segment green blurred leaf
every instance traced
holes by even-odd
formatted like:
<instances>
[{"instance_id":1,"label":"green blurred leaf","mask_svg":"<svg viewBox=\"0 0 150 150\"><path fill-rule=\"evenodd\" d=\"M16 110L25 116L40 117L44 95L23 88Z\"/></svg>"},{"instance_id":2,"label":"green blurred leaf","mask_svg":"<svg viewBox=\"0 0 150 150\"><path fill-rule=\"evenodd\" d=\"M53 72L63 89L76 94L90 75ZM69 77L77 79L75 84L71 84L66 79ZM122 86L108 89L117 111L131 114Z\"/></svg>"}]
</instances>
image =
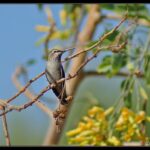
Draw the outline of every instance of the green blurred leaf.
<instances>
[{"instance_id":1,"label":"green blurred leaf","mask_svg":"<svg viewBox=\"0 0 150 150\"><path fill-rule=\"evenodd\" d=\"M126 97L125 95L124 102L125 106L129 108L133 107L132 106L132 93L130 91L127 95Z\"/></svg>"},{"instance_id":2,"label":"green blurred leaf","mask_svg":"<svg viewBox=\"0 0 150 150\"><path fill-rule=\"evenodd\" d=\"M112 56L105 56L102 61L102 63L98 66L97 71L100 73L106 73L110 71L111 71L112 65L111 67Z\"/></svg>"},{"instance_id":3,"label":"green blurred leaf","mask_svg":"<svg viewBox=\"0 0 150 150\"><path fill-rule=\"evenodd\" d=\"M130 81L127 77L127 79L124 79L121 83L120 88L121 86L121 90L127 90L129 86Z\"/></svg>"},{"instance_id":4,"label":"green blurred leaf","mask_svg":"<svg viewBox=\"0 0 150 150\"><path fill-rule=\"evenodd\" d=\"M99 41L97 40L93 41L90 41L86 46L86 48L88 48L97 43Z\"/></svg>"},{"instance_id":5,"label":"green blurred leaf","mask_svg":"<svg viewBox=\"0 0 150 150\"><path fill-rule=\"evenodd\" d=\"M110 35L107 37L108 38L104 40L103 43L104 45L108 45L115 41L115 39L119 33L118 29L117 31L115 31ZM106 29L103 35L109 32L109 31L111 31Z\"/></svg>"},{"instance_id":6,"label":"green blurred leaf","mask_svg":"<svg viewBox=\"0 0 150 150\"><path fill-rule=\"evenodd\" d=\"M147 85L150 86L150 54L146 54L148 55L145 55L144 60L144 74L146 81Z\"/></svg>"},{"instance_id":7,"label":"green blurred leaf","mask_svg":"<svg viewBox=\"0 0 150 150\"><path fill-rule=\"evenodd\" d=\"M139 88L140 94L144 99L144 100L148 100L148 96L145 90L141 85Z\"/></svg>"},{"instance_id":8,"label":"green blurred leaf","mask_svg":"<svg viewBox=\"0 0 150 150\"><path fill-rule=\"evenodd\" d=\"M115 54L114 56L113 54L112 61L112 70L114 74L119 73L117 72L121 70L120 69L124 67L125 65L126 67L127 61L127 56L123 54Z\"/></svg>"},{"instance_id":9,"label":"green blurred leaf","mask_svg":"<svg viewBox=\"0 0 150 150\"><path fill-rule=\"evenodd\" d=\"M119 31L117 30L115 31L111 34L109 35L107 39L111 41L114 41L116 37L119 33ZM106 33L108 32L107 30Z\"/></svg>"},{"instance_id":10,"label":"green blurred leaf","mask_svg":"<svg viewBox=\"0 0 150 150\"><path fill-rule=\"evenodd\" d=\"M29 60L28 60L26 64L29 66L34 65L37 61L35 59L31 59Z\"/></svg>"},{"instance_id":11,"label":"green blurred leaf","mask_svg":"<svg viewBox=\"0 0 150 150\"><path fill-rule=\"evenodd\" d=\"M68 11L66 12L68 13L72 13L76 7L81 7L81 4L64 4L64 10Z\"/></svg>"},{"instance_id":12,"label":"green blurred leaf","mask_svg":"<svg viewBox=\"0 0 150 150\"><path fill-rule=\"evenodd\" d=\"M45 36L41 38L34 44L37 46L39 46L45 42L46 38L46 36Z\"/></svg>"},{"instance_id":13,"label":"green blurred leaf","mask_svg":"<svg viewBox=\"0 0 150 150\"><path fill-rule=\"evenodd\" d=\"M38 9L41 11L43 8L43 4L39 3L40 4L36 4L38 5Z\"/></svg>"},{"instance_id":14,"label":"green blurred leaf","mask_svg":"<svg viewBox=\"0 0 150 150\"><path fill-rule=\"evenodd\" d=\"M101 7L108 10L114 10L115 7L114 4L100 4Z\"/></svg>"}]
</instances>

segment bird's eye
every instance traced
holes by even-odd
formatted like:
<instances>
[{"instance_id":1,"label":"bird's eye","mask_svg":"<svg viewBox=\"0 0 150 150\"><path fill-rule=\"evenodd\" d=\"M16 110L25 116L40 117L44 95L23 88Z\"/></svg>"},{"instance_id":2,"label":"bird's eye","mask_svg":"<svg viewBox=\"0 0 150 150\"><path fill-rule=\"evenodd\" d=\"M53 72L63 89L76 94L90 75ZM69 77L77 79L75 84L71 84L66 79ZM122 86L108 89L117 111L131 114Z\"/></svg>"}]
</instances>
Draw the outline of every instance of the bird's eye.
<instances>
[{"instance_id":1,"label":"bird's eye","mask_svg":"<svg viewBox=\"0 0 150 150\"><path fill-rule=\"evenodd\" d=\"M58 50L54 50L54 53L60 53L62 51Z\"/></svg>"}]
</instances>

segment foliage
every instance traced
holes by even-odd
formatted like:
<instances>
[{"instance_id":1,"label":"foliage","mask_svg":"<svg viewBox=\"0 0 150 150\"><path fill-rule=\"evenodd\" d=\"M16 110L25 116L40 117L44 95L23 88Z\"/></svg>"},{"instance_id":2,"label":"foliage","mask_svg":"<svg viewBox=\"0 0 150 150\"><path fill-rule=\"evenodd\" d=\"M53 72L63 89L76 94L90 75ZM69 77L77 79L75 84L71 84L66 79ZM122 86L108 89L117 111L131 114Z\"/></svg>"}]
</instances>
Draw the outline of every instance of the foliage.
<instances>
[{"instance_id":1,"label":"foliage","mask_svg":"<svg viewBox=\"0 0 150 150\"><path fill-rule=\"evenodd\" d=\"M89 110L87 115L83 117L82 121L79 122L77 128L67 132L68 139L68 143L72 145L80 145L85 146L83 145L104 146L119 146L123 145L124 142L129 142L133 141L140 142L148 142L150 139L143 131L143 122L148 121L150 121L150 117L146 116L145 112L143 111L136 112L136 113L126 107L123 107L120 112L119 112L115 118L114 124L112 126L111 121L112 117L111 116L114 111L114 107L111 107L105 110L101 107L95 106Z\"/></svg>"},{"instance_id":2,"label":"foliage","mask_svg":"<svg viewBox=\"0 0 150 150\"><path fill-rule=\"evenodd\" d=\"M99 4L100 12L101 17L98 24L97 23L97 28L102 26L102 32L99 33L99 37L108 33L114 25L114 23L117 19L120 20L124 15L127 11L128 18L128 22L123 26L114 32L106 38L100 46L116 46L120 44L125 41L127 41L127 43L119 52L112 49L104 49L100 52L103 53L103 57L100 59L98 59L99 62L95 70L96 73L103 74L108 78L112 78L118 75L122 76L126 76L120 83L120 96L114 105L106 110L100 107L95 106L88 111L88 116L84 117L82 122L79 123L77 128L73 130L67 132L69 139L69 144L86 145L123 145L124 142L135 141L140 141L145 142L148 138L146 134L142 132L142 126L145 126L144 122L150 119L146 116L147 112L146 107L149 99L149 95L147 93L147 89L150 84L150 57L149 53L150 39L149 25L148 27L146 23L150 20L148 7L144 4ZM80 27L91 9L91 6L88 4L65 4L62 8L59 13L61 27L55 29L48 40L52 42L54 40L62 41L68 43L74 43L70 40L75 38L78 32L85 29ZM87 49L97 43L100 39L95 39L93 38L87 43L83 47L83 49ZM39 32L44 32L48 33L50 26L39 25L35 28ZM46 35L37 42L37 45L43 44L46 40ZM145 84L144 87L140 79L141 75ZM91 51L93 53L98 49L94 47ZM143 22L146 27L142 26ZM111 16L116 16L113 18L109 17ZM139 22L142 22L141 26ZM68 120L71 122L74 120ZM136 112L133 111L134 108ZM111 19L114 21L110 21ZM107 20L109 20L108 24Z\"/></svg>"}]
</instances>

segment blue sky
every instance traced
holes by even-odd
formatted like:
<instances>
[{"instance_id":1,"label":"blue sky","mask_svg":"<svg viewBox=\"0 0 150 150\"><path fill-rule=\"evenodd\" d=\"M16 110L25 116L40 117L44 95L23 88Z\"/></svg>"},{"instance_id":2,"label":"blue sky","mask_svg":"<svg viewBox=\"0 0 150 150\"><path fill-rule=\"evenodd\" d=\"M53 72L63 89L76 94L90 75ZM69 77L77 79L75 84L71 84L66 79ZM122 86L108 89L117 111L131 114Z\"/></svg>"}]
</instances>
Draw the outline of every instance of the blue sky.
<instances>
[{"instance_id":1,"label":"blue sky","mask_svg":"<svg viewBox=\"0 0 150 150\"><path fill-rule=\"evenodd\" d=\"M15 91L15 89L12 83L11 79L11 75L18 64L23 64L28 60L32 58L38 59L38 68L36 68L32 67L32 71L28 74L32 77L38 73L39 73L44 70L43 63L45 63L41 61L42 48L44 48L42 46L38 47L35 46L35 43L41 36L42 35L35 31L35 26L38 24L47 24L46 20L46 16L43 11L38 10L36 5L35 4L29 5L20 5L22 4L14 5L2 5L4 4L0 5L0 18L1 22L0 27L0 53L1 51L0 60L0 69L1 67L0 81L1 85L0 86L0 92L1 98L7 98L12 95ZM59 9L59 6L57 5L54 10L55 13L57 13L57 9Z\"/></svg>"},{"instance_id":2,"label":"blue sky","mask_svg":"<svg viewBox=\"0 0 150 150\"><path fill-rule=\"evenodd\" d=\"M48 25L44 11L39 11L36 4L28 4L24 5L20 4L1 4L0 7L0 46L0 53L1 51L0 58L0 99L6 99L14 95L17 91L11 80L11 76L17 66L21 64L25 64L28 59L34 58L38 61L36 65L28 67L29 78L33 78L36 75L42 72L45 68L45 62L41 58L43 46L35 47L35 43L42 35L35 30L35 26L39 24ZM14 113L8 115L9 129L11 134L18 133L24 129L19 126L18 130L15 129L16 125L16 119L23 121L23 117L27 119L31 120L35 123L37 128L30 128L29 131L26 131L27 135L29 135L29 132L37 133L38 128L41 128L40 123L42 120L44 125L46 122L45 129L46 131L48 124L48 120L34 105L31 109L21 112L22 118L18 113ZM35 90L37 92L47 85L47 82L44 77L33 87L36 87ZM56 19L58 19L58 11L61 7L61 5L54 5L54 3L51 7ZM22 104L28 101L23 95L17 98L15 104ZM30 143L28 139L22 136L22 140L28 140L25 142ZM19 139L16 138L13 143ZM2 136L2 133L0 133L0 137ZM51 92L47 93L52 95ZM28 125L27 121L25 125ZM29 123L30 127L32 125ZM0 126L0 130L2 129ZM41 132L41 134L43 133L45 132ZM1 120L0 125L1 127Z\"/></svg>"}]
</instances>

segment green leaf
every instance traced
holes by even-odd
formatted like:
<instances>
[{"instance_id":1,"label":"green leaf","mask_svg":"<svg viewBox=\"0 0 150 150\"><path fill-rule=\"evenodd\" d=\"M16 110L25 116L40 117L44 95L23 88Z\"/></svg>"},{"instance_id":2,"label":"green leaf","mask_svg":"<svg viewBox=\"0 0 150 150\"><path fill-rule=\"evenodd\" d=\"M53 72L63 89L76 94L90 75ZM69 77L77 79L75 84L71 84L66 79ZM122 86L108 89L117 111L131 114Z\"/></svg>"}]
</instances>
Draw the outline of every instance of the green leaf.
<instances>
[{"instance_id":1,"label":"green leaf","mask_svg":"<svg viewBox=\"0 0 150 150\"><path fill-rule=\"evenodd\" d=\"M104 40L103 43L104 45L108 45L115 41L115 39L119 33L118 29L117 31L115 31L110 35L107 37L108 38ZM105 30L105 33L104 31L103 35L109 32L111 30Z\"/></svg>"},{"instance_id":2,"label":"green leaf","mask_svg":"<svg viewBox=\"0 0 150 150\"><path fill-rule=\"evenodd\" d=\"M141 95L144 99L144 100L148 100L148 96L146 92L143 87L140 86L139 90Z\"/></svg>"},{"instance_id":3,"label":"green leaf","mask_svg":"<svg viewBox=\"0 0 150 150\"><path fill-rule=\"evenodd\" d=\"M107 39L110 41L114 41L116 37L119 33L119 31L117 30L115 31L110 35L109 35ZM107 30L107 32L108 32L108 31Z\"/></svg>"},{"instance_id":4,"label":"green leaf","mask_svg":"<svg viewBox=\"0 0 150 150\"><path fill-rule=\"evenodd\" d=\"M64 4L64 11L65 9L67 13L72 13L76 7L81 7L81 4Z\"/></svg>"},{"instance_id":5,"label":"green leaf","mask_svg":"<svg viewBox=\"0 0 150 150\"><path fill-rule=\"evenodd\" d=\"M122 69L125 65L126 67L127 60L127 56L123 54L115 54L114 56L113 54L112 61L112 70L114 74L119 73L117 72L121 70L119 69Z\"/></svg>"},{"instance_id":6,"label":"green leaf","mask_svg":"<svg viewBox=\"0 0 150 150\"><path fill-rule=\"evenodd\" d=\"M114 8L114 4L100 4L100 8L101 7L108 10L114 10L115 6Z\"/></svg>"},{"instance_id":7,"label":"green leaf","mask_svg":"<svg viewBox=\"0 0 150 150\"><path fill-rule=\"evenodd\" d=\"M124 103L127 108L131 108L132 106L132 93L130 91L128 94L124 99Z\"/></svg>"},{"instance_id":8,"label":"green leaf","mask_svg":"<svg viewBox=\"0 0 150 150\"><path fill-rule=\"evenodd\" d=\"M129 79L126 79L122 81L120 86L122 91L123 89L124 91L128 89L130 81Z\"/></svg>"},{"instance_id":9,"label":"green leaf","mask_svg":"<svg viewBox=\"0 0 150 150\"><path fill-rule=\"evenodd\" d=\"M150 54L149 54L145 55L144 59L145 57L144 62L144 71L147 72L150 68Z\"/></svg>"},{"instance_id":10,"label":"green leaf","mask_svg":"<svg viewBox=\"0 0 150 150\"><path fill-rule=\"evenodd\" d=\"M112 65L111 67L112 56L105 56L102 61L102 63L98 66L97 71L100 73L107 73L111 71Z\"/></svg>"},{"instance_id":11,"label":"green leaf","mask_svg":"<svg viewBox=\"0 0 150 150\"><path fill-rule=\"evenodd\" d=\"M39 46L45 42L46 38L46 36L45 36L41 38L35 43L35 46Z\"/></svg>"},{"instance_id":12,"label":"green leaf","mask_svg":"<svg viewBox=\"0 0 150 150\"><path fill-rule=\"evenodd\" d=\"M97 40L93 41L90 41L86 46L86 48L88 48L97 43L99 41Z\"/></svg>"},{"instance_id":13,"label":"green leaf","mask_svg":"<svg viewBox=\"0 0 150 150\"><path fill-rule=\"evenodd\" d=\"M150 54L146 54L148 55L145 55L144 60L144 73L147 85L150 86Z\"/></svg>"},{"instance_id":14,"label":"green leaf","mask_svg":"<svg viewBox=\"0 0 150 150\"><path fill-rule=\"evenodd\" d=\"M38 9L41 11L43 8L43 4L42 3L38 3L40 4L36 4L38 5Z\"/></svg>"},{"instance_id":15,"label":"green leaf","mask_svg":"<svg viewBox=\"0 0 150 150\"><path fill-rule=\"evenodd\" d=\"M29 66L33 65L37 62L36 61L35 59L32 59L28 60L26 64Z\"/></svg>"}]
</instances>

